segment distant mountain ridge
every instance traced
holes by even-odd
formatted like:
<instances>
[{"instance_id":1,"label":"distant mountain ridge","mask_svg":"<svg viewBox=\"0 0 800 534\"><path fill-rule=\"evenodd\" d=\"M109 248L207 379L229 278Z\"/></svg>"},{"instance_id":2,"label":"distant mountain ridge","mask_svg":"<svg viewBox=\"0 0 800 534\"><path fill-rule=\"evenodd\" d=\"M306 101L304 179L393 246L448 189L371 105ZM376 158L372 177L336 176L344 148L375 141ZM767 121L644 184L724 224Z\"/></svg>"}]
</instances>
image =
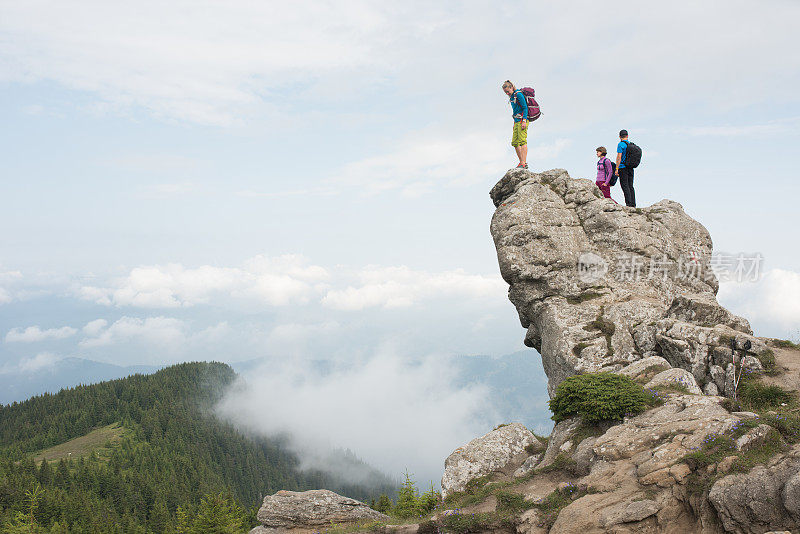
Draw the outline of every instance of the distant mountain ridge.
<instances>
[{"instance_id":1,"label":"distant mountain ridge","mask_svg":"<svg viewBox=\"0 0 800 534\"><path fill-rule=\"evenodd\" d=\"M50 365L32 370L17 370L0 372L0 404L7 404L23 401L33 396L45 393L56 393L62 389L126 377L136 373L151 374L164 366L139 365L123 366L75 357L68 357L55 361Z\"/></svg>"}]
</instances>

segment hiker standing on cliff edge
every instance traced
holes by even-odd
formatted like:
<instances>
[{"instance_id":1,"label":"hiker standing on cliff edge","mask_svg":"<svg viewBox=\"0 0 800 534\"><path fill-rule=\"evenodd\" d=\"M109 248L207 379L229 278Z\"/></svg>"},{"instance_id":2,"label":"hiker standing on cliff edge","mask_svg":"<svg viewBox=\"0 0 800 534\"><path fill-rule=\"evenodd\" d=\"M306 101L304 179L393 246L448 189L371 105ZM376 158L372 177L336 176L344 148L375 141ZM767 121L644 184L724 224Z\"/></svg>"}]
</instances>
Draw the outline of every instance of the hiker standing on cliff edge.
<instances>
[{"instance_id":1,"label":"hiker standing on cliff edge","mask_svg":"<svg viewBox=\"0 0 800 534\"><path fill-rule=\"evenodd\" d=\"M617 168L616 174L618 175L620 184L624 194L625 202L626 206L636 207L635 194L633 185L634 177L634 166L626 165L627 154L629 145L628 138L628 131L623 129L619 133L620 142L618 143L616 160Z\"/></svg>"},{"instance_id":2,"label":"hiker standing on cliff edge","mask_svg":"<svg viewBox=\"0 0 800 534\"><path fill-rule=\"evenodd\" d=\"M511 144L514 148L519 159L519 163L517 168L528 168L527 161L528 145L527 147L528 120L528 105L526 99L521 90L517 90L511 81L507 80L502 85L502 89L509 98L512 108L512 115L514 122Z\"/></svg>"}]
</instances>

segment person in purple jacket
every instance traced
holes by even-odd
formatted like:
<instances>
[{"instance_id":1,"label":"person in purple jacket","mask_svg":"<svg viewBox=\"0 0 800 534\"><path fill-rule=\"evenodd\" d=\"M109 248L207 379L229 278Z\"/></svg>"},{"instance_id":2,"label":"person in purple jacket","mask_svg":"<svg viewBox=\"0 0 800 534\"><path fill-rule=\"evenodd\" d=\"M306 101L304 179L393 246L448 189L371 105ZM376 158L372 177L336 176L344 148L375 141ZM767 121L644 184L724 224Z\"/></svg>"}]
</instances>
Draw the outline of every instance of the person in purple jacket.
<instances>
[{"instance_id":1,"label":"person in purple jacket","mask_svg":"<svg viewBox=\"0 0 800 534\"><path fill-rule=\"evenodd\" d=\"M596 149L596 153L598 158L596 184L605 198L612 199L610 193L610 186L609 184L614 174L614 172L611 160L607 156L607 149L601 146Z\"/></svg>"}]
</instances>

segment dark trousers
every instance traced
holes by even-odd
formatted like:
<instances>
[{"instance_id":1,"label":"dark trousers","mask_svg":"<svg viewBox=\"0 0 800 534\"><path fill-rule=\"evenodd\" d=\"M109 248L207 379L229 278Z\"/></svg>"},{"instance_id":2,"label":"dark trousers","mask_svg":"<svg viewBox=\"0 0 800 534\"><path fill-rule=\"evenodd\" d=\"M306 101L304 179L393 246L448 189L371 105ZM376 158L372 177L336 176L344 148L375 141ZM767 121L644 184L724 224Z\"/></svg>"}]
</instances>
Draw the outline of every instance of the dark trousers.
<instances>
[{"instance_id":1,"label":"dark trousers","mask_svg":"<svg viewBox=\"0 0 800 534\"><path fill-rule=\"evenodd\" d=\"M623 192L626 206L636 207L634 187L633 185L634 181L634 169L626 167L619 169L619 182Z\"/></svg>"}]
</instances>

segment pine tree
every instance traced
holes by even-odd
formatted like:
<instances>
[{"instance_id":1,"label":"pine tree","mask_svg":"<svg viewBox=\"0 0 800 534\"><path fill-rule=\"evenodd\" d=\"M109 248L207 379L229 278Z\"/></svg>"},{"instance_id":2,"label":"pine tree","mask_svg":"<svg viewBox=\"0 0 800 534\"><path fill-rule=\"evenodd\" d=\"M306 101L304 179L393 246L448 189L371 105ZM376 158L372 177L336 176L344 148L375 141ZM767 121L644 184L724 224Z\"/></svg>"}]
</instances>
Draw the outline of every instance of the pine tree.
<instances>
[{"instance_id":1,"label":"pine tree","mask_svg":"<svg viewBox=\"0 0 800 534\"><path fill-rule=\"evenodd\" d=\"M401 518L410 518L418 515L419 499L419 492L414 482L407 471L404 473L405 479L398 490L397 503L393 510L394 514Z\"/></svg>"},{"instance_id":2,"label":"pine tree","mask_svg":"<svg viewBox=\"0 0 800 534\"><path fill-rule=\"evenodd\" d=\"M386 494L381 494L376 503L376 505L371 507L377 511L387 515L391 512L392 504L389 498Z\"/></svg>"},{"instance_id":3,"label":"pine tree","mask_svg":"<svg viewBox=\"0 0 800 534\"><path fill-rule=\"evenodd\" d=\"M210 495L203 499L194 518L188 521L186 534L238 534L244 527L244 512L233 502L228 500L222 494Z\"/></svg>"},{"instance_id":4,"label":"pine tree","mask_svg":"<svg viewBox=\"0 0 800 534\"><path fill-rule=\"evenodd\" d=\"M33 489L25 491L26 501L26 510L23 512L16 512L12 520L3 526L3 532L7 534L38 533L44 532L36 520L35 516L42 494L42 489L38 484L34 484Z\"/></svg>"},{"instance_id":5,"label":"pine tree","mask_svg":"<svg viewBox=\"0 0 800 534\"><path fill-rule=\"evenodd\" d=\"M149 520L149 525L152 530L159 533L167 531L170 521L169 513L166 505L163 500L158 499L151 512Z\"/></svg>"},{"instance_id":6,"label":"pine tree","mask_svg":"<svg viewBox=\"0 0 800 534\"><path fill-rule=\"evenodd\" d=\"M424 493L419 499L418 507L420 515L425 515L433 511L441 502L441 496L440 492L436 490L432 481L431 481L429 490Z\"/></svg>"},{"instance_id":7,"label":"pine tree","mask_svg":"<svg viewBox=\"0 0 800 534\"><path fill-rule=\"evenodd\" d=\"M70 476L66 461L63 458L59 461L54 478L54 485L61 489L67 489Z\"/></svg>"},{"instance_id":8,"label":"pine tree","mask_svg":"<svg viewBox=\"0 0 800 534\"><path fill-rule=\"evenodd\" d=\"M53 472L51 467L46 459L42 459L39 469L37 477L40 484L44 486L47 486L51 484L53 480Z\"/></svg>"}]
</instances>

